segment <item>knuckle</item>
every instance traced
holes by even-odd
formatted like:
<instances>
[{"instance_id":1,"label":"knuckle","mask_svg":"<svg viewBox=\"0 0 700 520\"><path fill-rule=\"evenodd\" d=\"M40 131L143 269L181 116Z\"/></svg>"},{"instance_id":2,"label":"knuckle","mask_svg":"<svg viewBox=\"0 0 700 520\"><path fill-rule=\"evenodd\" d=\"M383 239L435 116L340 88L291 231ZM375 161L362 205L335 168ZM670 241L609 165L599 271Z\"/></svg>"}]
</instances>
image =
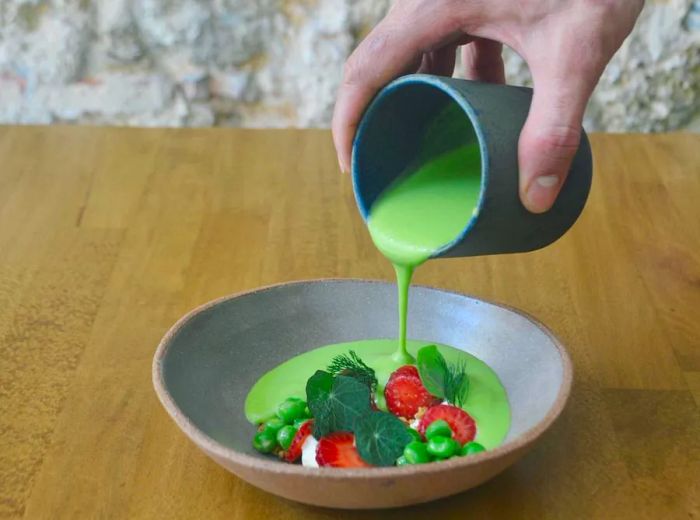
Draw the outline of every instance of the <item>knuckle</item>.
<instances>
[{"instance_id":1,"label":"knuckle","mask_svg":"<svg viewBox=\"0 0 700 520\"><path fill-rule=\"evenodd\" d=\"M365 38L345 62L343 70L343 84L352 86L361 85L373 82L374 70L373 57L386 52L390 33L386 29L379 30L375 29Z\"/></svg>"},{"instance_id":2,"label":"knuckle","mask_svg":"<svg viewBox=\"0 0 700 520\"><path fill-rule=\"evenodd\" d=\"M359 71L359 67L357 55L357 51L349 56L344 65L343 70L343 79L344 83L349 84L355 83L360 75Z\"/></svg>"},{"instance_id":3,"label":"knuckle","mask_svg":"<svg viewBox=\"0 0 700 520\"><path fill-rule=\"evenodd\" d=\"M390 12L392 22L404 25L413 26L421 23L426 20L431 20L434 29L444 33L443 28L450 31L455 30L462 25L464 19L463 14L464 10L464 0L396 0L394 6Z\"/></svg>"},{"instance_id":4,"label":"knuckle","mask_svg":"<svg viewBox=\"0 0 700 520\"><path fill-rule=\"evenodd\" d=\"M583 0L582 4L586 7L591 8L600 8L608 10L612 9L621 2L618 0Z\"/></svg>"},{"instance_id":5,"label":"knuckle","mask_svg":"<svg viewBox=\"0 0 700 520\"><path fill-rule=\"evenodd\" d=\"M581 136L581 128L570 125L561 125L550 128L546 131L539 133L534 139L533 146L538 152L558 158L567 158L574 154L579 147Z\"/></svg>"}]
</instances>

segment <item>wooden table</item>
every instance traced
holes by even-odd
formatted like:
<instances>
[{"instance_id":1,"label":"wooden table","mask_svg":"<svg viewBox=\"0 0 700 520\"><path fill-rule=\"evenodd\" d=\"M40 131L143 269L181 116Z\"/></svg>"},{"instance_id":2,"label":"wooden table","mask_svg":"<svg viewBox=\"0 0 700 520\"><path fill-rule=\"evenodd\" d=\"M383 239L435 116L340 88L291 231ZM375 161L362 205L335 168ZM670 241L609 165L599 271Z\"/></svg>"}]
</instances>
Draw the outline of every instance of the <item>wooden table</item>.
<instances>
[{"instance_id":1,"label":"wooden table","mask_svg":"<svg viewBox=\"0 0 700 520\"><path fill-rule=\"evenodd\" d=\"M588 207L572 232L548 249L529 254L429 262L417 272L416 282L457 290L520 307L548 324L569 348L577 371L570 403L558 423L525 459L492 481L463 495L410 509L378 513L328 511L290 503L261 492L225 472L188 442L160 407L150 384L151 357L162 334L178 317L196 305L225 294L290 280L325 277L392 278L389 265L374 249L354 205L349 178L339 174L328 131L164 130L0 127L0 518L143 518L310 519L345 518L552 518L698 518L700 509L700 135L593 135L596 178Z\"/></svg>"}]
</instances>

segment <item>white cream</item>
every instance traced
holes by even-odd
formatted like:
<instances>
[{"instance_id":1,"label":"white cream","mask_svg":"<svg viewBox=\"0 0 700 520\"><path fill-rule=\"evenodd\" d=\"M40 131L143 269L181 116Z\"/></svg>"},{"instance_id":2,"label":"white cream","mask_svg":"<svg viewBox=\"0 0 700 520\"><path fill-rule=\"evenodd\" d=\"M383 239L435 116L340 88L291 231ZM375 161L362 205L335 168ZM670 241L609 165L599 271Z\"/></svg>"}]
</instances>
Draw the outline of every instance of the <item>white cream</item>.
<instances>
[{"instance_id":1,"label":"white cream","mask_svg":"<svg viewBox=\"0 0 700 520\"><path fill-rule=\"evenodd\" d=\"M319 466L316 460L316 451L318 443L317 439L313 435L309 435L306 439L302 445L302 456L301 458L302 466L307 467L312 467L317 468Z\"/></svg>"}]
</instances>

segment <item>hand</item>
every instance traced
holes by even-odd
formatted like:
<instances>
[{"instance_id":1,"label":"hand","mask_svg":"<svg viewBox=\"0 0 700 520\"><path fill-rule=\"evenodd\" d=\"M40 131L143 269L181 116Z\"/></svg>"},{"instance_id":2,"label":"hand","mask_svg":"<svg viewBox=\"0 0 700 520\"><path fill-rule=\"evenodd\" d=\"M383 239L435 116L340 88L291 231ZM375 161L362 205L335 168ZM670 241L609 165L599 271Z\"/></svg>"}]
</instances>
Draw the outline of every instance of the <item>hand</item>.
<instances>
[{"instance_id":1,"label":"hand","mask_svg":"<svg viewBox=\"0 0 700 520\"><path fill-rule=\"evenodd\" d=\"M583 112L594 87L608 62L630 32L643 5L643 0L397 0L387 15L360 44L347 61L333 116L333 135L341 169L349 172L352 142L363 111L379 89L398 76L412 72L452 75L457 47L463 45L463 62L467 79L503 83L505 78L501 51L504 42L528 62L534 84L534 94L530 111L519 141L520 196L525 207L535 213L546 211L552 206L564 181L580 140Z\"/></svg>"}]
</instances>

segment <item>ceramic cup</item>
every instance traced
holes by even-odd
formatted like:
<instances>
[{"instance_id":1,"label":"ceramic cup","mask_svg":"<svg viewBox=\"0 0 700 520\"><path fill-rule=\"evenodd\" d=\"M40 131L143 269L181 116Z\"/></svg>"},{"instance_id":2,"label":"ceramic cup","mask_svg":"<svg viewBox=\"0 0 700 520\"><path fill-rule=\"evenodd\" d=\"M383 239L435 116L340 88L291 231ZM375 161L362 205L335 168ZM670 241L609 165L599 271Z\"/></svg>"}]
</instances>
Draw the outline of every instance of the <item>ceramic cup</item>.
<instances>
[{"instance_id":1,"label":"ceramic cup","mask_svg":"<svg viewBox=\"0 0 700 520\"><path fill-rule=\"evenodd\" d=\"M546 246L561 237L574 223L583 209L591 186L592 160L588 139L584 131L567 178L553 207L544 214L532 214L520 203L517 152L519 135L526 119L532 98L532 90L528 88L493 84L420 74L398 78L379 92L364 114L357 131L352 154L352 173L355 196L361 214L367 221L373 203L384 189L409 167L413 167L464 144L478 142L481 158L481 186L478 204L471 215L465 214L466 224L459 236L439 250L433 257L454 257L531 251Z\"/></svg>"}]
</instances>

